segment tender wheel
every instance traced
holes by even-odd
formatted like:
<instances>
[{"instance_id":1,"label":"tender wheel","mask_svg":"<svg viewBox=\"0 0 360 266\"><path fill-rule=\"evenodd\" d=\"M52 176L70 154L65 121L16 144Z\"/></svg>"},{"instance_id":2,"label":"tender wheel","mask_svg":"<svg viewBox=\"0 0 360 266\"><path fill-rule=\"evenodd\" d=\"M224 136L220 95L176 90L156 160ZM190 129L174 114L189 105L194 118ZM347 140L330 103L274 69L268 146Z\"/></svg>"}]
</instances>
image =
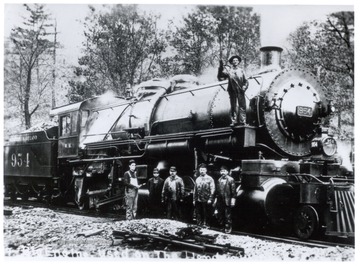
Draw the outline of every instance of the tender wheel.
<instances>
[{"instance_id":1,"label":"tender wheel","mask_svg":"<svg viewBox=\"0 0 360 266\"><path fill-rule=\"evenodd\" d=\"M17 199L17 194L15 190L14 190L13 191L12 190L10 194L10 198L12 201L16 201Z\"/></svg>"},{"instance_id":2,"label":"tender wheel","mask_svg":"<svg viewBox=\"0 0 360 266\"><path fill-rule=\"evenodd\" d=\"M17 199L17 194L16 190L14 186L7 186L9 187L5 187L5 195L8 197L10 197L11 201L16 201Z\"/></svg>"},{"instance_id":3,"label":"tender wheel","mask_svg":"<svg viewBox=\"0 0 360 266\"><path fill-rule=\"evenodd\" d=\"M21 199L24 201L28 201L29 197L29 194L26 192L21 195Z\"/></svg>"},{"instance_id":4,"label":"tender wheel","mask_svg":"<svg viewBox=\"0 0 360 266\"><path fill-rule=\"evenodd\" d=\"M306 205L301 207L297 210L297 211L294 218L294 226L295 234L301 239L307 239L311 237L317 230L319 225L319 219L317 211L311 206Z\"/></svg>"}]
</instances>

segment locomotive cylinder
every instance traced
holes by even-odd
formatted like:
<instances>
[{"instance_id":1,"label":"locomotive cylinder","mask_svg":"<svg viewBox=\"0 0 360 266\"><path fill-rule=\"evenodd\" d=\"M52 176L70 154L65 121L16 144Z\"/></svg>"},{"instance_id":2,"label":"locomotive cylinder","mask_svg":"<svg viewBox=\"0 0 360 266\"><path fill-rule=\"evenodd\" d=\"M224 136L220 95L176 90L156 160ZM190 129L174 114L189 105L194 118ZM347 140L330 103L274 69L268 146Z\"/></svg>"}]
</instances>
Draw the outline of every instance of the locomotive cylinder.
<instances>
[{"instance_id":1,"label":"locomotive cylinder","mask_svg":"<svg viewBox=\"0 0 360 266\"><path fill-rule=\"evenodd\" d=\"M240 223L244 222L246 223L251 221L257 225L269 222L275 226L281 226L287 224L295 203L294 198L294 190L287 182L286 177L289 172L299 172L299 165L293 162L272 160L244 160L242 166L242 178L241 187L238 192L237 197L237 208L239 215L238 219Z\"/></svg>"},{"instance_id":2,"label":"locomotive cylinder","mask_svg":"<svg viewBox=\"0 0 360 266\"><path fill-rule=\"evenodd\" d=\"M178 140L174 141L165 141L152 143L148 145L147 149L148 155L152 157L173 156L177 156L189 154L191 150L190 148L190 144L188 140Z\"/></svg>"}]
</instances>

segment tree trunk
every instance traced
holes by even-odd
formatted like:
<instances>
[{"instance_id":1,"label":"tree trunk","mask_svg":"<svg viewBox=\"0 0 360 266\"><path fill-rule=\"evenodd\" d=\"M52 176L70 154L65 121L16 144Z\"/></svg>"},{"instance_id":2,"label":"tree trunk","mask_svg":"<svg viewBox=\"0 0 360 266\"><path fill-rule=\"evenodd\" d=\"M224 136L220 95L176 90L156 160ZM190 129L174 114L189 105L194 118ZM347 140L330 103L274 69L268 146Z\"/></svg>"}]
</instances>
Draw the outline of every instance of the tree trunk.
<instances>
[{"instance_id":1,"label":"tree trunk","mask_svg":"<svg viewBox=\"0 0 360 266\"><path fill-rule=\"evenodd\" d=\"M341 127L341 115L342 113L339 109L338 116L338 129L340 133Z\"/></svg>"},{"instance_id":2,"label":"tree trunk","mask_svg":"<svg viewBox=\"0 0 360 266\"><path fill-rule=\"evenodd\" d=\"M55 108L56 106L55 92L56 78L56 51L57 33L57 22L55 19L54 34L54 39L53 56L53 60L54 66L53 64L52 79L53 77L52 82L51 94L52 104L52 108Z\"/></svg>"},{"instance_id":3,"label":"tree trunk","mask_svg":"<svg viewBox=\"0 0 360 266\"><path fill-rule=\"evenodd\" d=\"M31 73L31 68L28 70L27 77L25 90L24 99L24 112L25 124L25 128L28 129L31 127L31 115L29 109L30 94L31 82L32 82L31 77L32 71Z\"/></svg>"}]
</instances>

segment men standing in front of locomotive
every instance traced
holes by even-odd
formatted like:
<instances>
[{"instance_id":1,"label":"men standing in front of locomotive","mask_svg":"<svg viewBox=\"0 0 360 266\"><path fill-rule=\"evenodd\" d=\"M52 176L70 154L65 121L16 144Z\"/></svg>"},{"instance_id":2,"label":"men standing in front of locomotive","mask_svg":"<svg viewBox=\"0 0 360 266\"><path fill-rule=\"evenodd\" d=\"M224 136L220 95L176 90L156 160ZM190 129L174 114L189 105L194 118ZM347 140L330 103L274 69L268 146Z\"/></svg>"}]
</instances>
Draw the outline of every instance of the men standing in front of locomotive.
<instances>
[{"instance_id":1,"label":"men standing in front of locomotive","mask_svg":"<svg viewBox=\"0 0 360 266\"><path fill-rule=\"evenodd\" d=\"M229 62L232 66L224 66L223 62L224 61L220 60L220 65L218 71L218 76L219 81L226 79L228 79L228 91L230 99L230 104L231 110L230 110L232 122L230 126L238 125L246 125L246 105L245 92L249 85L244 72L240 65L241 60L240 56L236 55L230 58ZM238 103L238 108L236 107Z\"/></svg>"},{"instance_id":2,"label":"men standing in front of locomotive","mask_svg":"<svg viewBox=\"0 0 360 266\"><path fill-rule=\"evenodd\" d=\"M164 183L164 180L160 177L158 168L154 168L153 171L153 177L152 177L148 180L149 196L149 203L151 211L152 216L157 218L161 216L163 212L163 209L161 201L161 196Z\"/></svg>"},{"instance_id":3,"label":"men standing in front of locomotive","mask_svg":"<svg viewBox=\"0 0 360 266\"><path fill-rule=\"evenodd\" d=\"M222 166L220 170L221 177L219 179L217 184L217 188L216 207L218 212L218 216L220 225L224 227L225 233L231 233L232 229L232 224L231 209L235 204L236 188L234 179L228 175L228 170L226 166Z\"/></svg>"},{"instance_id":4,"label":"men standing in front of locomotive","mask_svg":"<svg viewBox=\"0 0 360 266\"><path fill-rule=\"evenodd\" d=\"M129 169L124 175L125 194L126 208L126 219L129 220L136 218L137 209L138 191L139 185L137 176L136 171L136 164L134 160L130 160L129 163Z\"/></svg>"},{"instance_id":5,"label":"men standing in front of locomotive","mask_svg":"<svg viewBox=\"0 0 360 266\"><path fill-rule=\"evenodd\" d=\"M211 213L212 203L214 199L215 191L215 184L214 180L211 176L207 175L207 166L204 164L200 164L199 169L200 176L196 179L195 184L193 198L193 205L195 206L197 225L207 227L209 227L208 220L209 222L209 214Z\"/></svg>"},{"instance_id":6,"label":"men standing in front of locomotive","mask_svg":"<svg viewBox=\"0 0 360 266\"><path fill-rule=\"evenodd\" d=\"M170 166L170 176L165 180L164 185L162 191L162 203L165 203L166 207L167 217L169 219L173 219L180 220L181 216L180 208L180 204L183 200L185 189L184 183L182 178L177 175L177 170L175 166Z\"/></svg>"}]
</instances>

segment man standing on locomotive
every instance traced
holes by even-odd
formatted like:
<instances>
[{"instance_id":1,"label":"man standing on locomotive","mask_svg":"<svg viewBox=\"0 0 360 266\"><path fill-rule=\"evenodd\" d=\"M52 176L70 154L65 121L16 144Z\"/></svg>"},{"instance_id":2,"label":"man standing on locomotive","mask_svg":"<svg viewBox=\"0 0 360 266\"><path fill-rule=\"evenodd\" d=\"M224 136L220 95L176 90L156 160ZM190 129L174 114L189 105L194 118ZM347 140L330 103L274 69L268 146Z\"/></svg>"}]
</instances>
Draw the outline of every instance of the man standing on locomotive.
<instances>
[{"instance_id":1,"label":"man standing on locomotive","mask_svg":"<svg viewBox=\"0 0 360 266\"><path fill-rule=\"evenodd\" d=\"M130 160L129 163L129 169L124 175L125 194L126 206L126 219L129 220L136 218L137 209L138 193L139 184L136 172L136 164L134 160Z\"/></svg>"},{"instance_id":2,"label":"man standing on locomotive","mask_svg":"<svg viewBox=\"0 0 360 266\"><path fill-rule=\"evenodd\" d=\"M169 219L173 219L180 220L181 216L180 209L180 204L183 200L185 189L184 183L182 178L177 175L177 170L175 166L170 166L170 176L165 180L164 185L162 191L162 203L165 203L166 207L167 217Z\"/></svg>"},{"instance_id":3,"label":"man standing on locomotive","mask_svg":"<svg viewBox=\"0 0 360 266\"><path fill-rule=\"evenodd\" d=\"M239 125L246 125L246 105L245 92L249 85L244 72L240 65L241 60L240 56L236 55L230 58L228 62L232 65L230 66L224 66L223 62L224 61L220 60L220 65L218 71L218 77L217 75L219 81L226 79L228 79L228 91L230 99L231 111L230 109L232 122L230 126ZM236 107L238 103L238 108Z\"/></svg>"},{"instance_id":4,"label":"man standing on locomotive","mask_svg":"<svg viewBox=\"0 0 360 266\"><path fill-rule=\"evenodd\" d=\"M164 183L164 180L160 177L158 168L154 168L153 171L153 177L148 180L149 196L149 203L151 211L151 216L155 217L159 217L163 214L163 210L161 202L161 196Z\"/></svg>"},{"instance_id":5,"label":"man standing on locomotive","mask_svg":"<svg viewBox=\"0 0 360 266\"><path fill-rule=\"evenodd\" d=\"M219 221L220 225L224 228L225 233L231 233L232 229L232 224L231 209L235 204L236 191L235 182L232 177L228 175L228 170L226 166L222 166L220 169L221 176L218 181L217 186L216 209L217 207Z\"/></svg>"},{"instance_id":6,"label":"man standing on locomotive","mask_svg":"<svg viewBox=\"0 0 360 266\"><path fill-rule=\"evenodd\" d=\"M211 213L212 203L214 199L215 191L215 184L214 180L211 176L207 175L207 166L204 164L200 164L199 169L200 176L196 179L195 184L193 198L193 205L195 206L196 214L197 225L201 226L208 227L209 215Z\"/></svg>"}]
</instances>

